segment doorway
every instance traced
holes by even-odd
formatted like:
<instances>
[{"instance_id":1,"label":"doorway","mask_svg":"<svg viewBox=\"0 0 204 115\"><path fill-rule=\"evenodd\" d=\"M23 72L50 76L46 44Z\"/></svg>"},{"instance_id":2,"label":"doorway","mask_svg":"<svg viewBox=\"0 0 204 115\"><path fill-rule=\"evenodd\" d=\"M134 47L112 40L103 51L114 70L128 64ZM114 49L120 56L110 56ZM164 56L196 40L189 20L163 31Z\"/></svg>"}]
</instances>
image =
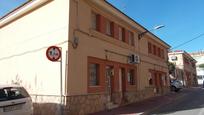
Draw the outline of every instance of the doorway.
<instances>
[{"instance_id":1,"label":"doorway","mask_svg":"<svg viewBox=\"0 0 204 115\"><path fill-rule=\"evenodd\" d=\"M124 97L126 88L126 84L125 73L125 68L121 68L123 67L119 68L119 90L121 93L121 98L123 101Z\"/></svg>"},{"instance_id":2,"label":"doorway","mask_svg":"<svg viewBox=\"0 0 204 115\"><path fill-rule=\"evenodd\" d=\"M112 97L113 89L114 85L113 80L114 74L114 70L113 66L111 66L107 65L105 68L106 73L105 71L106 75L106 89L108 98L108 102L111 102L113 100Z\"/></svg>"}]
</instances>

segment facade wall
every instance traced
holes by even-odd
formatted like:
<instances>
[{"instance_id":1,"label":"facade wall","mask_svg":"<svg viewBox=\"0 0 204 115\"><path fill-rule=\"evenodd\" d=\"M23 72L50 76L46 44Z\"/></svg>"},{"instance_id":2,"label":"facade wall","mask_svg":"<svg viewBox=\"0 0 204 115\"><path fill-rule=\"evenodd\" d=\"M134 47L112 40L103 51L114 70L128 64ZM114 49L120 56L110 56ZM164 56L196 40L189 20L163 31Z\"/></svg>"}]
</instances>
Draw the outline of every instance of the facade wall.
<instances>
[{"instance_id":1,"label":"facade wall","mask_svg":"<svg viewBox=\"0 0 204 115\"><path fill-rule=\"evenodd\" d=\"M138 40L138 34L146 30L110 5L101 0L52 0L27 12L6 25L1 27L0 34L0 47L3 51L0 57L0 67L3 71L0 73L3 77L1 83L15 83L23 85L31 95L33 99L35 110L34 114L41 115L45 114L44 112L49 110L50 114L57 115L62 111L71 114L85 114L111 108L111 106L120 106L142 100L150 97L168 92L168 72L166 60L167 60L167 50L169 46L152 34L147 33L142 39ZM47 59L45 53L47 48L52 45L56 45L62 48L62 79L63 84L60 84L60 63L56 62L52 62ZM99 71L100 77L99 86L93 87L89 86L89 63L96 63L100 66ZM120 42L118 33L114 30L114 36L109 36L105 34L105 22L108 20L114 22L112 27L116 28L123 27L124 35L125 40ZM101 27L97 30L92 28L92 12L100 14L100 21ZM135 54L140 56L140 64L129 64L129 58L130 54ZM149 53L148 44L150 41L155 47L155 53ZM129 45L128 35L129 30L133 35L134 41ZM124 68L124 78L122 72L120 75L120 68ZM63 89L63 98L61 97L60 85ZM111 88L106 84L110 82Z\"/></svg>"},{"instance_id":2,"label":"facade wall","mask_svg":"<svg viewBox=\"0 0 204 115\"><path fill-rule=\"evenodd\" d=\"M3 21L9 18L5 17L5 19L0 20L0 48L2 52L0 56L0 69L2 70L0 74L1 83L5 84L9 84L14 83L22 85L26 88L33 99L35 110L34 110L37 115L42 115L44 111L48 110L54 115L60 112L59 106L60 100L60 62L52 62L47 59L46 54L46 49L50 46L55 45L62 48L63 79L65 79L65 70L67 61L67 57L66 53L68 45L68 32L69 0L48 0L46 3L36 7L33 10L30 6L31 11L22 10L26 12L20 16L16 19L6 25L2 26ZM13 12L14 15L21 13L17 13L21 8ZM65 85L63 82L63 89ZM29 4L33 2L28 2ZM27 7L25 5L23 8Z\"/></svg>"},{"instance_id":3,"label":"facade wall","mask_svg":"<svg viewBox=\"0 0 204 115\"><path fill-rule=\"evenodd\" d=\"M83 112L94 112L110 108L107 104L111 104L109 98L109 93L107 89L107 81L106 74L105 70L107 65L113 67L114 74L113 77L112 102L118 106L135 102L150 97L154 96L158 94L164 94L168 92L168 88L169 84L167 82L166 86L158 87L158 93L155 89L155 84L149 85L150 71L148 70L154 70L157 74L162 73L161 80L158 79L157 84L164 78L168 82L168 70L166 61L167 59L167 51L168 47L162 42L157 40L153 40L152 36L148 35L144 36L144 38L139 41L137 36L140 31L135 27L129 24L131 20L117 17L125 16L106 4L101 2L102 5L100 5L91 1L84 0L80 1L71 0L70 10L70 17L69 40L72 41L76 38L79 40L77 48L73 48L70 44L68 52L69 58L68 62L69 66L68 70L67 91L67 106L66 111L69 111L70 114L76 112L76 108L83 108ZM105 34L104 25L106 24L102 22L107 19L112 22L118 26L121 26L130 31L134 33L134 40L135 38L134 46L129 45L126 37L125 42L118 40L118 35L109 36ZM89 60L93 60L89 62L94 62L100 65L100 84L101 85L89 88L89 74L88 68ZM123 67L126 69L130 68L134 68L136 73L135 76L135 85L130 86L127 82L128 78L125 78L126 83L124 92L121 91L121 79L119 76L119 67ZM158 47L164 50L164 57L158 56L158 54L153 55L148 53L148 49L147 45L149 41L150 41ZM100 14L103 18L100 20L102 24L98 30L92 29L92 13ZM140 64L132 64L128 63L128 56L131 54L136 54L140 56ZM96 101L93 105L91 99L93 98L97 100L100 99L104 101ZM68 101L68 100L73 99L78 100L73 102ZM83 104L80 100L87 99ZM74 108L70 106L77 106ZM105 8L103 5L105 4Z\"/></svg>"},{"instance_id":4,"label":"facade wall","mask_svg":"<svg viewBox=\"0 0 204 115\"><path fill-rule=\"evenodd\" d=\"M200 52L194 52L190 54L197 62L196 65L196 70L197 74L198 84L201 85L203 84L204 74L204 68L200 67L204 62L204 58L203 55L204 57L204 52L202 51L198 51Z\"/></svg>"}]
</instances>

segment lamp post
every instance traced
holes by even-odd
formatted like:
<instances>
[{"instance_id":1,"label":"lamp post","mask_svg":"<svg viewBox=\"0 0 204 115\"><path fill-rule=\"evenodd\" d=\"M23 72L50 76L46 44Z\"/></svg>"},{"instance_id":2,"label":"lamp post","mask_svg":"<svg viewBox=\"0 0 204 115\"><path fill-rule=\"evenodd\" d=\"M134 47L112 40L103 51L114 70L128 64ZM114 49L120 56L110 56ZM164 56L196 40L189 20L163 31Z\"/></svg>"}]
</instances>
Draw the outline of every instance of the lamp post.
<instances>
[{"instance_id":1,"label":"lamp post","mask_svg":"<svg viewBox=\"0 0 204 115\"><path fill-rule=\"evenodd\" d=\"M140 32L142 33L138 34L138 39L140 40L145 34L151 32L149 31L157 30L166 26L162 25L157 25L159 26L155 26L153 29L144 31L145 32Z\"/></svg>"},{"instance_id":2,"label":"lamp post","mask_svg":"<svg viewBox=\"0 0 204 115\"><path fill-rule=\"evenodd\" d=\"M159 26L155 26L153 29L149 30L145 30L145 31L140 33L139 35L138 33L138 39L140 40L145 34L150 32L151 31L159 29L165 26L163 25L157 25ZM138 66L139 76L140 76L141 72L141 71L140 67L141 69L140 65ZM140 50L140 46L138 43L139 56L141 54ZM140 86L140 82L138 82L138 89ZM138 76L138 81L140 78L140 77L139 78Z\"/></svg>"}]
</instances>

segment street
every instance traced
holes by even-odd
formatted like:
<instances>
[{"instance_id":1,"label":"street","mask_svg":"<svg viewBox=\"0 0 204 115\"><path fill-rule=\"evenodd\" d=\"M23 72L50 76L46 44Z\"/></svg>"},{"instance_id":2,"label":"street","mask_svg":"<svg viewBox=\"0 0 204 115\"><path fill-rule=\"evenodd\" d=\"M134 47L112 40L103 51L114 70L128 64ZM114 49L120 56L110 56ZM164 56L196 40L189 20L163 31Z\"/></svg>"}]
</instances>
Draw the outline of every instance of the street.
<instances>
[{"instance_id":1,"label":"street","mask_svg":"<svg viewBox=\"0 0 204 115\"><path fill-rule=\"evenodd\" d=\"M178 99L173 101L170 103L164 106L162 106L156 109L149 113L149 114L158 115L164 114L167 115L204 115L204 99L203 97L204 93L204 89L200 88L190 88L192 89L184 90L178 93L183 93L184 95Z\"/></svg>"}]
</instances>

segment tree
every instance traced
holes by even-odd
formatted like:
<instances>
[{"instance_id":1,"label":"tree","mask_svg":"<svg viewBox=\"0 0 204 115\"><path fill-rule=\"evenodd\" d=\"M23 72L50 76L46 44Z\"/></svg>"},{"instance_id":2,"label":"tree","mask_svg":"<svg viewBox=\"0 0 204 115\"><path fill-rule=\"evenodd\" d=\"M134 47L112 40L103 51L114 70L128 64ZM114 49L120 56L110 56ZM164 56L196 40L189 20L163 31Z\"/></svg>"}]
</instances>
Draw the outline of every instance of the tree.
<instances>
[{"instance_id":1,"label":"tree","mask_svg":"<svg viewBox=\"0 0 204 115\"><path fill-rule=\"evenodd\" d=\"M175 69L176 68L174 63L170 62L168 62L168 64L169 74L174 73Z\"/></svg>"},{"instance_id":2,"label":"tree","mask_svg":"<svg viewBox=\"0 0 204 115\"><path fill-rule=\"evenodd\" d=\"M200 64L199 67L204 69L204 63L202 64Z\"/></svg>"}]
</instances>

